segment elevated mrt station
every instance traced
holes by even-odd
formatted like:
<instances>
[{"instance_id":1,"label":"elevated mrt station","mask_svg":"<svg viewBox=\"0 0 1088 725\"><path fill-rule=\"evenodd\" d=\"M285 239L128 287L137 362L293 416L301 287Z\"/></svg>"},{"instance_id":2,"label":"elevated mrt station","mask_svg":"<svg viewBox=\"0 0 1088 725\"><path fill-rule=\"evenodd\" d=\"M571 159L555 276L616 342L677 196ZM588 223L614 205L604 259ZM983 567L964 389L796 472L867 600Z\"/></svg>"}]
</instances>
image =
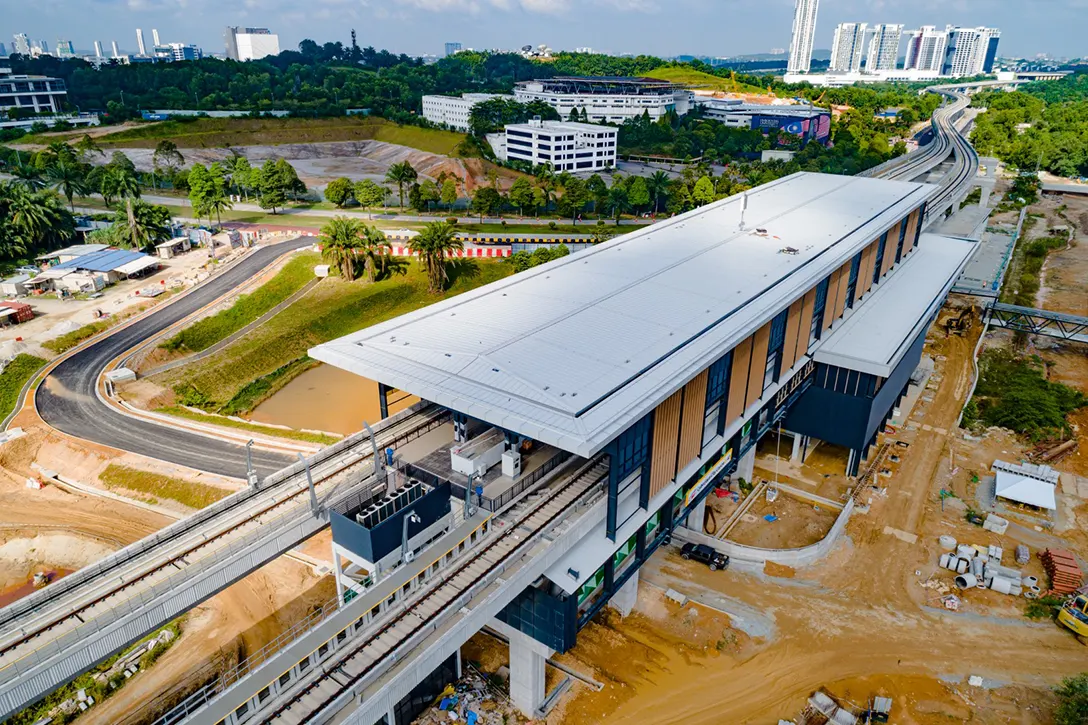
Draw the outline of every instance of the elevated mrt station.
<instances>
[{"instance_id":1,"label":"elevated mrt station","mask_svg":"<svg viewBox=\"0 0 1088 725\"><path fill-rule=\"evenodd\" d=\"M974 248L970 241L922 233L920 224L932 185L802 172L318 347L311 357L379 382L381 397L408 394L448 410L451 422L409 451L388 454L404 486L416 480L463 512L467 526L533 495L534 485L557 466L598 462L608 465L600 516L576 538L532 583L512 595L492 622L511 639L512 699L530 715L543 698L543 655L573 647L578 629L608 602L625 612L635 603L639 567L678 525L702 530L705 497L729 477L751 479L756 443L774 427L793 432L797 447L822 439L849 448L848 473L856 476L919 363L926 332ZM402 518L405 548L443 535L430 518L409 528ZM382 551L367 554L371 565L383 556L395 567L401 538L386 534Z\"/></svg>"}]
</instances>

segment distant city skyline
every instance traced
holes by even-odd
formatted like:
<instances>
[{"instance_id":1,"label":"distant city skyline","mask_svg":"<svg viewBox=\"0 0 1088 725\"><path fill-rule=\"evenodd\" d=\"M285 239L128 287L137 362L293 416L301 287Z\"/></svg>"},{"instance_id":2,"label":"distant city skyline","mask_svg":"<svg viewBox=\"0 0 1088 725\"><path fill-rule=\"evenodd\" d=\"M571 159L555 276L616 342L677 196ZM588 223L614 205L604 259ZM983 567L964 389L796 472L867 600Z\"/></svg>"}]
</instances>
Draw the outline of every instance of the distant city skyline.
<instances>
[{"instance_id":1,"label":"distant city skyline","mask_svg":"<svg viewBox=\"0 0 1088 725\"><path fill-rule=\"evenodd\" d=\"M197 44L208 53L224 53L223 26L232 25L267 27L280 36L280 48L294 50L302 39L349 44L351 27L357 28L359 44L415 55L443 56L446 43L455 38L467 48L513 48L544 43L559 50L590 46L601 52L723 56L761 53L789 45L794 0L670 0L666 9L664 0L485 0L394 0L381 4L350 4L337 0L317 0L305 10L286 0L258 0L228 9L213 0L188 0L184 5L158 0L97 0L92 13L78 0L50 0L40 3L7 4L0 34L10 48L13 35L24 32L29 38L70 38L77 52L90 52L95 40L131 47L136 28L169 28L168 40ZM903 23L906 30L926 25L992 26L1006 28L1001 43L1001 55L1031 57L1041 53L1074 58L1085 52L1079 33L1086 12L1083 0L1043 0L1045 12L1015 0L960 0L951 3L934 0L889 0L876 4L860 0L821 0L813 48L831 49L835 26L842 22ZM652 22L655 33L645 33L646 22Z\"/></svg>"}]
</instances>

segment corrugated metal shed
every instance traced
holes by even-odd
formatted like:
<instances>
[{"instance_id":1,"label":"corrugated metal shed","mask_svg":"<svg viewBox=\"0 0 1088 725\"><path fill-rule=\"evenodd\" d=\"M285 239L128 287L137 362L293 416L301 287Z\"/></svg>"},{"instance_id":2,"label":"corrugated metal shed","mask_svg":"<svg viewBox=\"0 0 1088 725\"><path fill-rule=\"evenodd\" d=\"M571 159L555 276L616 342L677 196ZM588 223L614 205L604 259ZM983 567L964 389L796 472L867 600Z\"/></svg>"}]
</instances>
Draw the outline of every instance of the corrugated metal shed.
<instances>
[{"instance_id":1,"label":"corrugated metal shed","mask_svg":"<svg viewBox=\"0 0 1088 725\"><path fill-rule=\"evenodd\" d=\"M867 373L887 378L932 316L941 305L977 245L971 241L931 234L922 234L919 245L896 270L868 292L860 304L826 336L813 357L818 362Z\"/></svg>"},{"instance_id":2,"label":"corrugated metal shed","mask_svg":"<svg viewBox=\"0 0 1088 725\"><path fill-rule=\"evenodd\" d=\"M933 186L864 178L800 173L754 189L746 198L732 197L545 265L312 349L310 356L585 457L592 454L852 256L930 196Z\"/></svg>"},{"instance_id":3,"label":"corrugated metal shed","mask_svg":"<svg viewBox=\"0 0 1088 725\"><path fill-rule=\"evenodd\" d=\"M97 272L108 272L117 270L127 264L148 256L139 252L124 250L107 249L82 256L67 262L56 265L52 269L76 269Z\"/></svg>"}]
</instances>

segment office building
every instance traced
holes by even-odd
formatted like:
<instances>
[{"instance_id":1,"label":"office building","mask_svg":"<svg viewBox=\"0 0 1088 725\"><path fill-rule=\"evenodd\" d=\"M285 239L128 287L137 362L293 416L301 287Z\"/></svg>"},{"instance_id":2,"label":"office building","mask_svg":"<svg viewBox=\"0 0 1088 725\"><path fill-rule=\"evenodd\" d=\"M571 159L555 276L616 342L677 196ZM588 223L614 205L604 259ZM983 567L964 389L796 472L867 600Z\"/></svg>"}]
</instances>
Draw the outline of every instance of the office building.
<instances>
[{"instance_id":1,"label":"office building","mask_svg":"<svg viewBox=\"0 0 1088 725\"><path fill-rule=\"evenodd\" d=\"M172 43L157 45L154 48L154 55L157 59L172 62L176 61L197 60L202 58L202 49L194 44Z\"/></svg>"},{"instance_id":2,"label":"office building","mask_svg":"<svg viewBox=\"0 0 1088 725\"><path fill-rule=\"evenodd\" d=\"M494 94L468 93L460 97L437 95L422 96L422 114L425 119L434 124L465 132L469 131L470 115L473 107L482 102L495 98L514 98L511 96Z\"/></svg>"},{"instance_id":3,"label":"office building","mask_svg":"<svg viewBox=\"0 0 1088 725\"><path fill-rule=\"evenodd\" d=\"M56 48L57 50L57 56L61 58L70 58L75 56L75 53L73 45L71 41L62 39L58 39Z\"/></svg>"},{"instance_id":4,"label":"office building","mask_svg":"<svg viewBox=\"0 0 1088 725\"><path fill-rule=\"evenodd\" d=\"M93 44L94 46L94 53L96 58L103 58L103 52L101 42L96 39Z\"/></svg>"},{"instance_id":5,"label":"office building","mask_svg":"<svg viewBox=\"0 0 1088 725\"><path fill-rule=\"evenodd\" d=\"M46 55L50 54L48 42L42 38L41 40L37 41L36 45L32 45L31 50L31 55Z\"/></svg>"},{"instance_id":6,"label":"office building","mask_svg":"<svg viewBox=\"0 0 1088 725\"><path fill-rule=\"evenodd\" d=\"M2 42L0 42L0 57L5 57L8 55L6 45Z\"/></svg>"},{"instance_id":7,"label":"office building","mask_svg":"<svg viewBox=\"0 0 1088 725\"><path fill-rule=\"evenodd\" d=\"M867 72L896 70L898 62L898 52L903 29L903 24L878 24L873 27L873 34L868 46L866 65Z\"/></svg>"},{"instance_id":8,"label":"office building","mask_svg":"<svg viewBox=\"0 0 1088 725\"><path fill-rule=\"evenodd\" d=\"M556 172L595 172L612 168L616 165L617 129L610 127L576 122L542 121L538 118L523 124L510 124L505 127L505 134L507 159L526 162L533 166L549 164Z\"/></svg>"},{"instance_id":9,"label":"office building","mask_svg":"<svg viewBox=\"0 0 1088 725\"><path fill-rule=\"evenodd\" d=\"M906 44L904 70L911 70L926 71L939 73L943 65L948 36L946 31L939 30L934 26L923 26L917 30L908 31Z\"/></svg>"},{"instance_id":10,"label":"office building","mask_svg":"<svg viewBox=\"0 0 1088 725\"><path fill-rule=\"evenodd\" d=\"M992 72L1000 35L1000 30L985 27L963 28L949 26L946 28L947 42L941 74L948 77L969 77Z\"/></svg>"},{"instance_id":11,"label":"office building","mask_svg":"<svg viewBox=\"0 0 1088 725\"><path fill-rule=\"evenodd\" d=\"M519 102L541 101L556 109L561 117L567 118L577 109L589 122L618 124L645 114L654 122L671 111L683 116L689 111L693 96L691 92L674 83L648 78L602 77L554 77L556 78L518 82L513 93Z\"/></svg>"},{"instance_id":12,"label":"office building","mask_svg":"<svg viewBox=\"0 0 1088 725\"><path fill-rule=\"evenodd\" d=\"M856 72L860 71L863 55L864 43L867 32L867 23L840 23L836 28L833 41L829 72Z\"/></svg>"},{"instance_id":13,"label":"office building","mask_svg":"<svg viewBox=\"0 0 1088 725\"><path fill-rule=\"evenodd\" d=\"M464 48L460 42L446 42L445 45L445 56L448 57L453 55L462 50Z\"/></svg>"},{"instance_id":14,"label":"office building","mask_svg":"<svg viewBox=\"0 0 1088 725\"><path fill-rule=\"evenodd\" d=\"M112 51L112 58L120 58L121 56L118 46L117 41L111 41Z\"/></svg>"},{"instance_id":15,"label":"office building","mask_svg":"<svg viewBox=\"0 0 1088 725\"><path fill-rule=\"evenodd\" d=\"M272 33L266 28L259 28L228 26L225 33L227 57L234 60L242 61L255 60L280 53L280 49L278 35Z\"/></svg>"},{"instance_id":16,"label":"office building","mask_svg":"<svg viewBox=\"0 0 1088 725\"><path fill-rule=\"evenodd\" d=\"M13 108L31 111L35 113L61 113L66 99L66 88L63 80L45 76L13 74L10 68L0 68L0 112Z\"/></svg>"},{"instance_id":17,"label":"office building","mask_svg":"<svg viewBox=\"0 0 1088 725\"><path fill-rule=\"evenodd\" d=\"M829 110L809 105L774 105L752 104L714 98L698 98L695 103L704 110L704 117L719 121L727 126L760 131L765 134L773 131L798 137L803 144L813 140L826 145L830 139L831 115Z\"/></svg>"},{"instance_id":18,"label":"office building","mask_svg":"<svg viewBox=\"0 0 1088 725\"><path fill-rule=\"evenodd\" d=\"M138 56L147 56L146 48L144 40L143 33L142 29L138 28L136 30L136 34L138 50Z\"/></svg>"},{"instance_id":19,"label":"office building","mask_svg":"<svg viewBox=\"0 0 1088 725\"><path fill-rule=\"evenodd\" d=\"M814 41L819 0L796 0L795 10L787 69L787 73L808 73L810 69Z\"/></svg>"},{"instance_id":20,"label":"office building","mask_svg":"<svg viewBox=\"0 0 1088 725\"><path fill-rule=\"evenodd\" d=\"M24 33L18 33L13 36L13 53L22 55L29 56L31 52L28 36Z\"/></svg>"},{"instance_id":21,"label":"office building","mask_svg":"<svg viewBox=\"0 0 1088 725\"><path fill-rule=\"evenodd\" d=\"M157 29L152 29L152 34L153 46L158 46L162 45L160 38L159 33Z\"/></svg>"}]
</instances>

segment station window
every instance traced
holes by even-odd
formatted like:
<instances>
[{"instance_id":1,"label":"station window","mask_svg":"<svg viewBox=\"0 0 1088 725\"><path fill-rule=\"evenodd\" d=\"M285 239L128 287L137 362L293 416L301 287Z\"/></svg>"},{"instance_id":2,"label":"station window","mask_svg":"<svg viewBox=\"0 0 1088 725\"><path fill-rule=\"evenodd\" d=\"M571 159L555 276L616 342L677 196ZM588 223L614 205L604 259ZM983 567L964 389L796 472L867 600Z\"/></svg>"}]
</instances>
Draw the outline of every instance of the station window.
<instances>
[{"instance_id":1,"label":"station window","mask_svg":"<svg viewBox=\"0 0 1088 725\"><path fill-rule=\"evenodd\" d=\"M907 227L908 225L905 220L904 222L900 224L895 261L897 263L899 263L902 257L903 250L906 237Z\"/></svg>"},{"instance_id":2,"label":"station window","mask_svg":"<svg viewBox=\"0 0 1088 725\"><path fill-rule=\"evenodd\" d=\"M289 671L281 675L278 680L278 684L281 689L291 682L291 672Z\"/></svg>"},{"instance_id":3,"label":"station window","mask_svg":"<svg viewBox=\"0 0 1088 725\"><path fill-rule=\"evenodd\" d=\"M785 341L785 332L788 315L788 308L776 316L772 322L763 385L763 391L778 380L781 370L782 355Z\"/></svg>"},{"instance_id":4,"label":"station window","mask_svg":"<svg viewBox=\"0 0 1088 725\"><path fill-rule=\"evenodd\" d=\"M263 703L271 696L271 692L269 687L264 687L258 694L257 698L259 703Z\"/></svg>"},{"instance_id":5,"label":"station window","mask_svg":"<svg viewBox=\"0 0 1088 725\"><path fill-rule=\"evenodd\" d=\"M709 368L702 443L704 446L723 430L725 420L723 409L726 404L726 398L728 394L733 355L731 350Z\"/></svg>"},{"instance_id":6,"label":"station window","mask_svg":"<svg viewBox=\"0 0 1088 725\"><path fill-rule=\"evenodd\" d=\"M874 265L872 281L875 285L881 277L881 271L885 254L888 235L886 231L880 238L877 250L876 259Z\"/></svg>"},{"instance_id":7,"label":"station window","mask_svg":"<svg viewBox=\"0 0 1088 725\"><path fill-rule=\"evenodd\" d=\"M311 664L309 657L302 659L298 664L298 667L300 674L305 672L309 668Z\"/></svg>"},{"instance_id":8,"label":"station window","mask_svg":"<svg viewBox=\"0 0 1088 725\"><path fill-rule=\"evenodd\" d=\"M858 252L851 261L851 264L846 295L847 308L853 308L860 267L862 253Z\"/></svg>"},{"instance_id":9,"label":"station window","mask_svg":"<svg viewBox=\"0 0 1088 725\"><path fill-rule=\"evenodd\" d=\"M820 339L822 332L826 307L827 297L829 286L829 278L819 283L816 288L812 318L810 326L809 347Z\"/></svg>"},{"instance_id":10,"label":"station window","mask_svg":"<svg viewBox=\"0 0 1088 725\"><path fill-rule=\"evenodd\" d=\"M323 659L329 651L329 644L325 643L318 647L317 654L319 659Z\"/></svg>"},{"instance_id":11,"label":"station window","mask_svg":"<svg viewBox=\"0 0 1088 725\"><path fill-rule=\"evenodd\" d=\"M235 710L235 718L237 722L241 722L248 718L250 714L250 708L248 703L244 703Z\"/></svg>"}]
</instances>

